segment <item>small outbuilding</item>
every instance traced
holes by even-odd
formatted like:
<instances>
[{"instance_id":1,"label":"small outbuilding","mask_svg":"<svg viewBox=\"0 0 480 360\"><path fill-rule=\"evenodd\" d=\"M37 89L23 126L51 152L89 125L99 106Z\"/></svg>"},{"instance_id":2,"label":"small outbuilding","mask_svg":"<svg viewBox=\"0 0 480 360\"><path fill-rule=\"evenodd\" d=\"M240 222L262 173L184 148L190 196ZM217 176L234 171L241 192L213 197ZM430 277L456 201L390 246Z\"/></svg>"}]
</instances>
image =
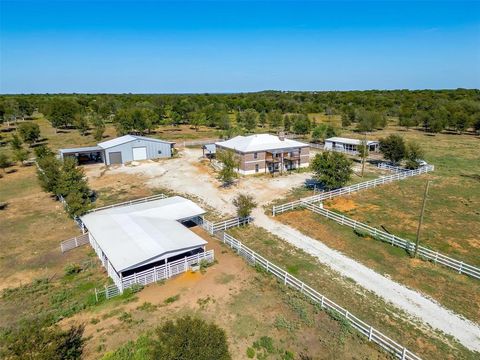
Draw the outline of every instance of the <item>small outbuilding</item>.
<instances>
[{"instance_id":1,"label":"small outbuilding","mask_svg":"<svg viewBox=\"0 0 480 360\"><path fill-rule=\"evenodd\" d=\"M357 139L338 137L333 137L325 140L324 150L329 150L348 153L357 154L359 146L360 146L362 141ZM379 141L375 140L368 140L367 142L368 150L371 152L379 152Z\"/></svg>"},{"instance_id":2,"label":"small outbuilding","mask_svg":"<svg viewBox=\"0 0 480 360\"><path fill-rule=\"evenodd\" d=\"M207 242L188 228L193 224L198 224L202 222L205 211L192 201L178 196L168 197L168 198L101 209L89 213L81 217L81 221L89 236L89 241L112 279L120 288L123 277L150 269L154 267L200 253L204 252Z\"/></svg>"},{"instance_id":3,"label":"small outbuilding","mask_svg":"<svg viewBox=\"0 0 480 360\"><path fill-rule=\"evenodd\" d=\"M137 161L151 159L172 157L174 143L172 142L147 137L132 135L125 135L120 137L102 142L95 146L90 147L70 148L60 150L60 158L71 157L75 157L79 164L102 163L107 165L122 164L132 161Z\"/></svg>"}]
</instances>

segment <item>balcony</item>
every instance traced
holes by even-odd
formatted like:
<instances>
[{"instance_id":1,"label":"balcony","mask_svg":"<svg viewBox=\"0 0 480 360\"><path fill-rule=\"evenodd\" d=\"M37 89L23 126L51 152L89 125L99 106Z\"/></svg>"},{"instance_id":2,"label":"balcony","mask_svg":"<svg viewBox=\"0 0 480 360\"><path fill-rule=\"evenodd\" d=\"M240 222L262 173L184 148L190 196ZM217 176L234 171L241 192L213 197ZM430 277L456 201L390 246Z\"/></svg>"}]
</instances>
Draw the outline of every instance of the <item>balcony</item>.
<instances>
[{"instance_id":1,"label":"balcony","mask_svg":"<svg viewBox=\"0 0 480 360\"><path fill-rule=\"evenodd\" d=\"M284 154L284 159L286 160L293 161L300 160L300 152L290 152L292 153L288 153Z\"/></svg>"}]
</instances>

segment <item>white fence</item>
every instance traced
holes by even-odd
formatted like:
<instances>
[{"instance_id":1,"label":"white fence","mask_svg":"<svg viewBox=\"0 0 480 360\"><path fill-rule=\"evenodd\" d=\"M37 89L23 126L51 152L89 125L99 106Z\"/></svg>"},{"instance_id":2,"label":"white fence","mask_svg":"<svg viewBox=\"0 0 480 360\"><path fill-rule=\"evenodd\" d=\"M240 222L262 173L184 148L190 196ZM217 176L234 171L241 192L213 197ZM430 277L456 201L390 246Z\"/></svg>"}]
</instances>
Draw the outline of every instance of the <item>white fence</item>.
<instances>
[{"instance_id":1,"label":"white fence","mask_svg":"<svg viewBox=\"0 0 480 360\"><path fill-rule=\"evenodd\" d=\"M209 221L205 219L203 220L202 227L212 235L217 232L220 231L224 231L232 227L235 227L247 224L251 222L253 218L249 217L243 218L236 217L238 218L233 218L228 220L215 223Z\"/></svg>"},{"instance_id":2,"label":"white fence","mask_svg":"<svg viewBox=\"0 0 480 360\"><path fill-rule=\"evenodd\" d=\"M409 252L414 252L415 248L415 243L409 241L362 223L339 214L309 203L305 203L304 206L310 210L329 219L333 220L342 225L348 226L356 230L361 230L374 237L375 238L406 250ZM480 268L470 265L442 254L437 251L432 250L419 245L418 254L425 259L429 260L455 270L461 274L465 274L480 280Z\"/></svg>"},{"instance_id":3,"label":"white fence","mask_svg":"<svg viewBox=\"0 0 480 360\"><path fill-rule=\"evenodd\" d=\"M324 296L303 282L250 249L228 234L224 233L223 242L236 250L238 254L244 258L252 265L261 267L279 279L284 285L289 286L299 291L311 300L327 310L333 311L345 317L354 328L371 341L377 344L388 352L393 354L400 359L408 359L419 360L420 358L412 352L361 320L339 305Z\"/></svg>"},{"instance_id":4,"label":"white fence","mask_svg":"<svg viewBox=\"0 0 480 360\"><path fill-rule=\"evenodd\" d=\"M88 233L87 233L76 237L63 241L60 245L62 253L83 245L85 245L89 243L89 237Z\"/></svg>"},{"instance_id":5,"label":"white fence","mask_svg":"<svg viewBox=\"0 0 480 360\"><path fill-rule=\"evenodd\" d=\"M108 299L118 295L122 294L124 290L137 284L144 286L159 281L170 278L179 274L186 272L194 266L196 265L200 266L202 262L211 263L214 261L214 249L200 253L169 263L160 266L156 266L150 269L137 273L132 274L121 279L121 286L114 284L109 285L100 291L95 288L95 294L97 302L102 297Z\"/></svg>"},{"instance_id":6,"label":"white fence","mask_svg":"<svg viewBox=\"0 0 480 360\"><path fill-rule=\"evenodd\" d=\"M305 203L313 203L318 202L340 196L345 195L362 190L393 182L394 181L401 180L413 176L415 176L435 170L433 165L427 165L414 170L410 170L386 176L380 177L376 179L360 183L334 190L322 193L291 202L283 204L277 206L273 206L272 211L273 216L280 213L290 210L303 205Z\"/></svg>"},{"instance_id":7,"label":"white fence","mask_svg":"<svg viewBox=\"0 0 480 360\"><path fill-rule=\"evenodd\" d=\"M90 210L88 213L90 213L111 208L122 206L126 206L141 203L157 200L159 200L167 198L168 197L164 194L159 194L155 195L132 200L101 207Z\"/></svg>"},{"instance_id":8,"label":"white fence","mask_svg":"<svg viewBox=\"0 0 480 360\"><path fill-rule=\"evenodd\" d=\"M128 288L136 284L144 285L173 277L174 276L187 271L194 265L200 265L201 262L205 262L210 263L214 261L214 250L212 249L192 256L159 266L137 273L132 274L123 278L122 282L124 289Z\"/></svg>"},{"instance_id":9,"label":"white fence","mask_svg":"<svg viewBox=\"0 0 480 360\"><path fill-rule=\"evenodd\" d=\"M408 171L410 170L408 169L396 166L391 165L383 162L379 163L378 162L377 166L379 169L383 169L392 171L392 172L396 173Z\"/></svg>"}]
</instances>

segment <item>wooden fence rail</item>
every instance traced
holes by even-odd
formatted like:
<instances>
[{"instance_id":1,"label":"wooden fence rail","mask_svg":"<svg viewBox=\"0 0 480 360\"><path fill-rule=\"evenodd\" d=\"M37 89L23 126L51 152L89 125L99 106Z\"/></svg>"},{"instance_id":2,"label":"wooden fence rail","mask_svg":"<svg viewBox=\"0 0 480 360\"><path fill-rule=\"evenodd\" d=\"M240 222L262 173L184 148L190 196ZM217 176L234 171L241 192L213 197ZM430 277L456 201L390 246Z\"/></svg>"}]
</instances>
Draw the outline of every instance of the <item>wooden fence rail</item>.
<instances>
[{"instance_id":1,"label":"wooden fence rail","mask_svg":"<svg viewBox=\"0 0 480 360\"><path fill-rule=\"evenodd\" d=\"M299 291L315 303L320 304L321 308L336 312L347 319L353 328L357 330L371 341L377 344L386 351L392 354L397 358L407 360L420 360L420 358L405 347L399 344L363 321L344 308L332 301L286 271L266 259L243 244L239 241L228 234L224 233L223 238L223 242L232 248L241 256L246 259L249 264L253 266L259 266L276 277L286 286L289 286Z\"/></svg>"},{"instance_id":2,"label":"wooden fence rail","mask_svg":"<svg viewBox=\"0 0 480 360\"><path fill-rule=\"evenodd\" d=\"M394 181L401 180L413 176L415 176L435 170L433 165L427 165L414 170L410 170L396 173L391 175L380 177L376 179L360 183L319 194L276 206L273 206L272 211L273 217L277 214L303 206L304 203L314 203L340 196L345 195L366 189L393 182Z\"/></svg>"},{"instance_id":3,"label":"wooden fence rail","mask_svg":"<svg viewBox=\"0 0 480 360\"><path fill-rule=\"evenodd\" d=\"M86 233L79 236L61 242L60 246L62 253L63 253L78 247L89 243L89 237L88 233Z\"/></svg>"},{"instance_id":4,"label":"wooden fence rail","mask_svg":"<svg viewBox=\"0 0 480 360\"><path fill-rule=\"evenodd\" d=\"M404 249L412 253L415 249L415 243L408 241L397 236L375 228L332 211L323 208L317 205L305 202L304 206L315 213L321 215L342 225L351 227L355 230L361 230L375 238L390 244ZM464 262L447 256L442 254L437 251L429 249L423 246L419 246L418 253L424 259L440 264L456 271L461 274L465 274L474 278L480 279L480 268L468 264Z\"/></svg>"},{"instance_id":5,"label":"wooden fence rail","mask_svg":"<svg viewBox=\"0 0 480 360\"><path fill-rule=\"evenodd\" d=\"M224 231L230 228L245 225L251 222L253 219L250 217L241 218L237 217L238 218L234 218L227 220L215 223L209 221L205 219L203 220L202 227L212 235L219 231Z\"/></svg>"}]
</instances>

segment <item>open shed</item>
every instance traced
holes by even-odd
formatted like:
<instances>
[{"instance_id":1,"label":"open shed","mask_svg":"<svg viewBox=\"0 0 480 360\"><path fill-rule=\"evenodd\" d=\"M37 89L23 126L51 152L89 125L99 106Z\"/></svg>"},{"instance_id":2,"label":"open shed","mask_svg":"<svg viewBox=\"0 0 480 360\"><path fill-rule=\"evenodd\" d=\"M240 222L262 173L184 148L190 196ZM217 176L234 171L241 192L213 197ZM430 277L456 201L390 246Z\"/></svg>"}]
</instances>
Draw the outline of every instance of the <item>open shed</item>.
<instances>
[{"instance_id":1,"label":"open shed","mask_svg":"<svg viewBox=\"0 0 480 360\"><path fill-rule=\"evenodd\" d=\"M122 278L131 274L136 273L204 251L207 243L204 239L188 229L189 224L202 222L205 211L193 202L182 197L176 196L168 198L135 204L103 209L86 214L81 219L84 226L89 232L89 241L113 280L121 283Z\"/></svg>"}]
</instances>

